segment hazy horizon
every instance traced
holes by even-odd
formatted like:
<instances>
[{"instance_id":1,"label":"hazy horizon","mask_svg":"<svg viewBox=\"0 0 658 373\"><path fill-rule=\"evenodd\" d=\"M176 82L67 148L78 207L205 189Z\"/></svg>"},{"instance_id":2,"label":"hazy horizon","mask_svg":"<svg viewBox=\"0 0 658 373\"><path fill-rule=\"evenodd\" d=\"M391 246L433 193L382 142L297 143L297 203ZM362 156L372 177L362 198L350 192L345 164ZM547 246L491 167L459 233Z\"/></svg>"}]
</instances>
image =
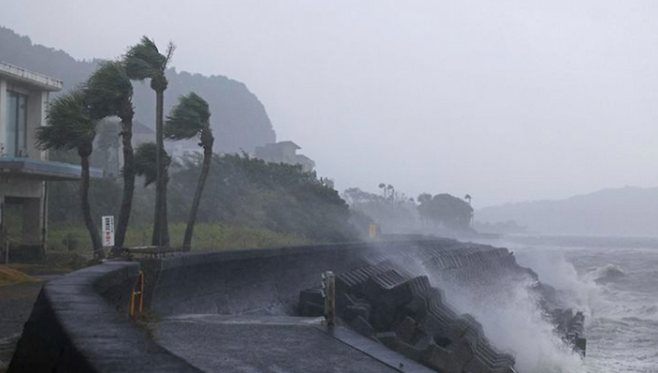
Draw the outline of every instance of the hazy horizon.
<instances>
[{"instance_id":1,"label":"hazy horizon","mask_svg":"<svg viewBox=\"0 0 658 373\"><path fill-rule=\"evenodd\" d=\"M657 161L658 107L653 103L658 87L658 53L653 46L658 38L658 24L652 21L658 13L658 3L647 1L556 1L548 3L517 1L478 1L346 2L317 3L292 1L188 2L76 2L71 0L48 3L28 0L4 4L0 24L32 39L34 43L63 50L78 59L115 58L144 34L154 38L163 48L170 39L177 47L172 66L179 70L224 76L244 82L264 104L280 140L295 140L317 164L318 175L334 178L339 190L354 186L374 192L382 181L415 197L421 192L471 194L476 208L513 201L558 199L612 187L658 185Z\"/></svg>"}]
</instances>

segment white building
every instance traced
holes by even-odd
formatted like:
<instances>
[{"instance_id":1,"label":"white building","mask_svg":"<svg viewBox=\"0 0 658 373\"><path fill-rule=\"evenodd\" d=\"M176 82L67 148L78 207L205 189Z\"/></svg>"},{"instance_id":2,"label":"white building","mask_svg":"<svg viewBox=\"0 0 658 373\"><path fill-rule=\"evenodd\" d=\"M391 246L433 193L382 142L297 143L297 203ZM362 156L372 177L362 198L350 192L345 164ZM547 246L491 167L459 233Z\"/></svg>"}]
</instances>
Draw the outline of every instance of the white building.
<instances>
[{"instance_id":1,"label":"white building","mask_svg":"<svg viewBox=\"0 0 658 373\"><path fill-rule=\"evenodd\" d=\"M46 237L47 183L51 181L80 179L80 166L48 161L46 152L40 150L36 145L36 129L46 124L46 111L49 103L50 93L61 90L63 85L61 81L8 64L0 61L0 246L2 251L8 243L11 247L21 248L26 251L30 248L42 252ZM16 215L22 226L20 237L10 236L7 231L8 223L7 218L10 211ZM93 177L99 177L99 170L92 170Z\"/></svg>"},{"instance_id":2,"label":"white building","mask_svg":"<svg viewBox=\"0 0 658 373\"><path fill-rule=\"evenodd\" d=\"M281 141L283 142L271 143L266 144L255 149L255 157L266 161L267 162L293 164L301 165L303 171L309 172L313 170L315 166L315 162L306 156L301 154L297 154L297 150L302 149L298 145L291 141Z\"/></svg>"}]
</instances>

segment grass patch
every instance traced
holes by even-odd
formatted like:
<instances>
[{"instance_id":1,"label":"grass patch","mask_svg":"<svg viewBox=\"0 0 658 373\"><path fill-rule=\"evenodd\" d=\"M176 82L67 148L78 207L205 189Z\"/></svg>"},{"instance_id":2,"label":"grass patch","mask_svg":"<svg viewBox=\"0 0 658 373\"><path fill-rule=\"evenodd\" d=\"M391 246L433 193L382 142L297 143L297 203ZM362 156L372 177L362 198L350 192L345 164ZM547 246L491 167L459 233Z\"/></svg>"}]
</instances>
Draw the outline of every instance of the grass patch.
<instances>
[{"instance_id":1,"label":"grass patch","mask_svg":"<svg viewBox=\"0 0 658 373\"><path fill-rule=\"evenodd\" d=\"M39 281L39 280L30 276L25 273L13 268L4 265L0 265L0 286L18 283L24 282L28 282Z\"/></svg>"},{"instance_id":2,"label":"grass patch","mask_svg":"<svg viewBox=\"0 0 658 373\"><path fill-rule=\"evenodd\" d=\"M213 223L199 223L195 227L192 243L192 251L201 251L252 248L261 248L303 245L313 243L305 238L293 235L280 233L265 229L235 226ZM52 224L49 229L48 245L47 253L48 257L54 253L75 254L91 259L92 255L91 244L87 230L83 225L57 224ZM126 246L130 247L145 246L150 246L152 230L152 226L135 226L129 227L126 238ZM182 247L186 223L176 223L169 226L172 247Z\"/></svg>"}]
</instances>

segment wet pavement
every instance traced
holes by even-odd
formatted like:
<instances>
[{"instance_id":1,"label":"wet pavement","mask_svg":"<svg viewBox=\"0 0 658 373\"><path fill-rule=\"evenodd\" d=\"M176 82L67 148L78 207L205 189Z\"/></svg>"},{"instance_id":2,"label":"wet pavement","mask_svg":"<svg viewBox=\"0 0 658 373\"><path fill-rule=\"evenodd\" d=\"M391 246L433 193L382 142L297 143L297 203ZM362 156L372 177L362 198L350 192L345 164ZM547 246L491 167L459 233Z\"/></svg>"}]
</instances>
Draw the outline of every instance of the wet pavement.
<instances>
[{"instance_id":1,"label":"wet pavement","mask_svg":"<svg viewBox=\"0 0 658 373\"><path fill-rule=\"evenodd\" d=\"M37 282L27 282L9 285L0 286L0 372L4 371L10 359L17 341L23 329L23 325L29 317L34 303L44 282L42 280Z\"/></svg>"},{"instance_id":2,"label":"wet pavement","mask_svg":"<svg viewBox=\"0 0 658 373\"><path fill-rule=\"evenodd\" d=\"M209 372L223 371L238 372L256 372L277 373L298 372L331 373L354 372L366 373L375 372L430 372L430 370L389 350L382 345L341 327L336 327L333 332L328 332L320 319L282 316L234 316L212 315L184 315L163 319L153 326L155 339L159 344L201 370Z\"/></svg>"}]
</instances>

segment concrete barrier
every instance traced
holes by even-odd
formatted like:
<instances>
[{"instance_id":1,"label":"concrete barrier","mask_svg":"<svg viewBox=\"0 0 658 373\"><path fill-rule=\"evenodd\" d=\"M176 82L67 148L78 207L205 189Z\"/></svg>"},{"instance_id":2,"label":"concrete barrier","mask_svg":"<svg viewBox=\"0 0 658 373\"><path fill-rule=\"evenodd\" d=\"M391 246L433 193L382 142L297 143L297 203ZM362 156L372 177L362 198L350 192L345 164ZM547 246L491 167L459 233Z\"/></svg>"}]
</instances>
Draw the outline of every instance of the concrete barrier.
<instances>
[{"instance_id":1,"label":"concrete barrier","mask_svg":"<svg viewBox=\"0 0 658 373\"><path fill-rule=\"evenodd\" d=\"M407 282L404 286L410 289L404 305L373 302L374 306L354 300L345 311L339 297L337 307L346 314L353 315L353 328L363 334L379 333L377 337L384 345L401 343L383 330L363 331L371 326L372 317L382 309L401 307L425 308L441 324L446 317L453 319L457 317L442 301L441 291L428 289L427 279L408 281L394 273L392 269L420 263L428 270L444 272L471 282L471 277L494 276L496 271L522 271L508 250L447 240L415 241L334 244L272 249L261 249L185 254L136 262L112 262L78 271L46 284L38 298L9 367L9 372L89 371L94 372L199 371L194 366L162 347L129 320L128 309L131 293L141 269L146 277L145 302L147 309L162 318L193 314L288 316L319 312L317 294L312 290L302 294L309 305L305 311L299 308L300 292L319 287L321 273L328 270L341 274L337 286L341 296L352 296L340 290L347 286L357 292L385 284ZM490 359L491 352L486 345L477 341L483 338L475 320L467 320L468 327L477 331L469 345L474 355L484 360ZM432 318L406 320L420 328L428 326ZM403 347L397 349L410 356L417 354L417 346ZM379 275L377 284L368 279ZM427 359L444 359L438 355Z\"/></svg>"},{"instance_id":2,"label":"concrete barrier","mask_svg":"<svg viewBox=\"0 0 658 373\"><path fill-rule=\"evenodd\" d=\"M31 315L24 327L24 331L8 369L9 373L28 372L134 372L157 371L197 372L198 370L150 340L143 331L131 325L128 319L128 306L132 289L139 273L139 263L122 262L118 263L106 263L78 271L45 284L35 304Z\"/></svg>"}]
</instances>

